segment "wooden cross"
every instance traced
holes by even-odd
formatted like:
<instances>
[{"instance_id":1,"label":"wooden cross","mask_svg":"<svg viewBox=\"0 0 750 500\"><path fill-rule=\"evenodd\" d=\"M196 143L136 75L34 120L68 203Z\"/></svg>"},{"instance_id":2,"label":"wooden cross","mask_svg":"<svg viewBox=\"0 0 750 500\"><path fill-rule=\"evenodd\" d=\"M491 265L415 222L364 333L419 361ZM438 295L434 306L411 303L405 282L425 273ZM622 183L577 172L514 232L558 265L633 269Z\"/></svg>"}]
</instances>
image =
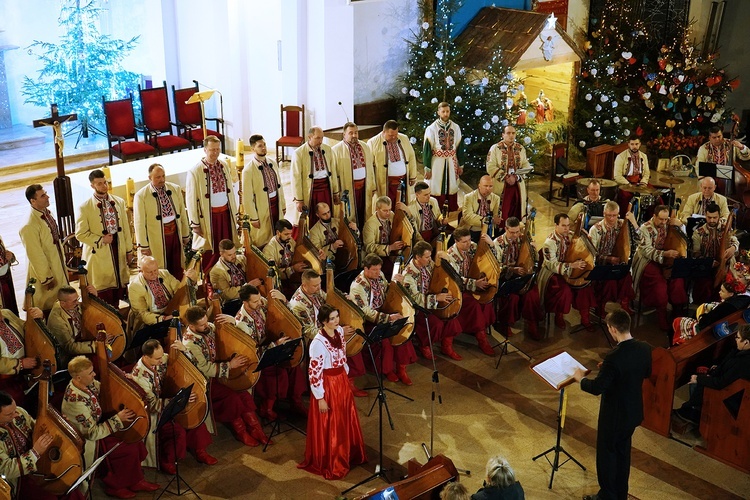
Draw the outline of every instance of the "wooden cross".
<instances>
[{"instance_id":1,"label":"wooden cross","mask_svg":"<svg viewBox=\"0 0 750 500\"><path fill-rule=\"evenodd\" d=\"M65 177L64 163L63 156L64 138L61 128L61 124L68 121L78 121L77 114L59 115L57 103L51 104L51 116L48 118L38 119L33 121L33 127L36 128L44 126L52 126L54 133L55 153L58 177Z\"/></svg>"}]
</instances>

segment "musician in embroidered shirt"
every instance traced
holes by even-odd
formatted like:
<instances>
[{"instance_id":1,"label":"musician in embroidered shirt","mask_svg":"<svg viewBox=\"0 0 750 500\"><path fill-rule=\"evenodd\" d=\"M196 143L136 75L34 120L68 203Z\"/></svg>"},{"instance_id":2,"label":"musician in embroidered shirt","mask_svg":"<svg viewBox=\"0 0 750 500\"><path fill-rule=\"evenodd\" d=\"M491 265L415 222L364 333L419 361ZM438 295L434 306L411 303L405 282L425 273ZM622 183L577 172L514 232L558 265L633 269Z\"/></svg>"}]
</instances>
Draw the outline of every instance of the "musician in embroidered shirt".
<instances>
[{"instance_id":1,"label":"musician in embroidered shirt","mask_svg":"<svg viewBox=\"0 0 750 500\"><path fill-rule=\"evenodd\" d=\"M339 227L339 220L332 218L332 213L330 207L325 203L319 203L316 207L316 212L319 219L310 230L308 236L313 244L316 248L323 251L325 258L335 260L336 251L344 245L339 235L343 229ZM358 233L357 225L353 222L349 222L349 228L356 233Z\"/></svg>"},{"instance_id":2,"label":"musician in embroidered shirt","mask_svg":"<svg viewBox=\"0 0 750 500\"><path fill-rule=\"evenodd\" d=\"M729 270L734 268L734 257L739 248L738 239L733 234L729 237L728 246L724 252L723 257L720 253L722 237L727 222L720 220L720 207L714 203L709 203L705 210L706 222L692 233L692 254L694 258L702 258L709 257L713 259L714 269L718 271L718 267L721 259L725 258ZM692 295L693 303L699 304L718 300L719 286L714 287L714 274L709 276L692 279Z\"/></svg>"},{"instance_id":3,"label":"musician in embroidered shirt","mask_svg":"<svg viewBox=\"0 0 750 500\"><path fill-rule=\"evenodd\" d=\"M733 149L737 152L739 159L746 161L750 160L750 148L742 143L738 140L731 141L723 137L723 131L721 126L712 126L709 130L709 141L701 146L697 153L697 158L696 162L704 162L715 163L719 165L728 165L733 163L732 153Z\"/></svg>"},{"instance_id":4,"label":"musician in embroidered shirt","mask_svg":"<svg viewBox=\"0 0 750 500\"><path fill-rule=\"evenodd\" d=\"M238 255L234 242L230 240L222 240L219 245L220 258L210 270L209 276L214 293L219 295L222 301L222 310L225 314L234 315L240 309L239 290L242 285L249 283L257 287L262 284L261 277L246 277L246 256Z\"/></svg>"},{"instance_id":5,"label":"musician in embroidered shirt","mask_svg":"<svg viewBox=\"0 0 750 500\"><path fill-rule=\"evenodd\" d=\"M504 128L502 140L491 147L488 153L486 167L487 173L494 179L494 193L500 196L502 200L501 211L503 221L513 216L521 219L526 216L526 210L527 198L525 182L516 172L531 167L526 155L525 148L516 141L516 130L511 124Z\"/></svg>"},{"instance_id":6,"label":"musician in embroidered shirt","mask_svg":"<svg viewBox=\"0 0 750 500\"><path fill-rule=\"evenodd\" d=\"M9 393L16 401L24 402L25 398L24 390L28 387L21 373L22 370L35 368L38 363L37 358L26 357L24 329L26 323L8 309L2 309L0 321L0 376L0 389ZM43 313L41 309L34 307L27 311L27 317L31 319L43 319Z\"/></svg>"}]
</instances>

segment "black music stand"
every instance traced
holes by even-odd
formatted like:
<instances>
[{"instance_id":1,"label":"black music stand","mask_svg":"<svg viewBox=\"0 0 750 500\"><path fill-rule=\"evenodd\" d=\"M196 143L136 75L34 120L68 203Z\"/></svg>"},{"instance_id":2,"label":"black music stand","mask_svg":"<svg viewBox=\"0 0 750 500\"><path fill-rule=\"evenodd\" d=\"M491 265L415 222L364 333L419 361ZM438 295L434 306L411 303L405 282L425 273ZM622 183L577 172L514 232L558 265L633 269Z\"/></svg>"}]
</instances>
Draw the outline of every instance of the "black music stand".
<instances>
[{"instance_id":1,"label":"black music stand","mask_svg":"<svg viewBox=\"0 0 750 500\"><path fill-rule=\"evenodd\" d=\"M712 276L714 273L713 263L714 259L709 257L701 258L693 258L688 257L684 258L675 258L672 268L671 279L684 278L703 278Z\"/></svg>"},{"instance_id":2,"label":"black music stand","mask_svg":"<svg viewBox=\"0 0 750 500\"><path fill-rule=\"evenodd\" d=\"M540 457L544 456L552 467L550 480L548 488L552 490L552 486L555 472L561 468L567 461L572 461L580 467L583 471L587 470L584 466L564 449L561 444L561 439L565 407L564 402L565 386L560 389L559 403L557 415L557 425L556 442L554 446L547 450L533 457L531 461L535 461ZM546 455L554 451L554 458L551 462ZM568 457L560 464L560 454L563 453Z\"/></svg>"},{"instance_id":3,"label":"black music stand","mask_svg":"<svg viewBox=\"0 0 750 500\"><path fill-rule=\"evenodd\" d=\"M374 389L386 391L412 402L415 401L411 398L398 392L382 386L382 371L383 357L381 354L380 370L378 371L371 349L371 345L381 342L385 339L391 338L399 333L401 329L408 322L408 318L402 318L394 322L377 324L371 331L369 335L363 335L367 343L373 363L373 367L376 372L376 377L378 380L378 385L364 388L363 390L368 391ZM367 415L368 417L371 415L377 400L376 398ZM386 409L390 418L386 401Z\"/></svg>"},{"instance_id":4,"label":"black music stand","mask_svg":"<svg viewBox=\"0 0 750 500\"><path fill-rule=\"evenodd\" d=\"M394 425L387 405L385 391L382 381L382 376L375 367L378 386L377 402L379 406L379 457L374 474L343 491L341 495L345 495L350 491L377 478L382 477L389 483L391 483L386 474L390 469L383 468L383 407L385 406L388 419L391 430L394 430ZM392 323L383 323L376 325L369 334L362 334L365 339L374 368L376 365L372 350L372 345L380 342L384 339L389 338L397 334L400 329L406 322L408 318L403 318ZM412 399L391 391L411 401ZM368 415L369 416L374 408L375 401Z\"/></svg>"},{"instance_id":5,"label":"black music stand","mask_svg":"<svg viewBox=\"0 0 750 500\"><path fill-rule=\"evenodd\" d=\"M120 446L121 443L118 442L109 450L100 457L94 461L90 467L84 471L77 481L72 485L66 493L66 495L72 494L75 490L79 488L82 483L92 476L99 466L103 463L107 456ZM89 482L89 486L87 492L89 499L93 500L92 486Z\"/></svg>"},{"instance_id":6,"label":"black music stand","mask_svg":"<svg viewBox=\"0 0 750 500\"><path fill-rule=\"evenodd\" d=\"M495 297L506 297L512 294L517 294L531 281L535 279L537 273L533 273L528 275L518 277L504 281L499 287ZM525 352L516 345L512 343L506 335L502 334L504 340L498 343L495 347L501 347L500 355L495 365L495 369L499 369L498 368L503 356L509 354L518 352L519 353L529 360L531 360L531 356ZM509 351L508 346L514 347L515 351Z\"/></svg>"},{"instance_id":7,"label":"black music stand","mask_svg":"<svg viewBox=\"0 0 750 500\"><path fill-rule=\"evenodd\" d=\"M127 350L129 350L141 347L145 342L151 339L155 339L160 340L167 336L169 328L171 324L171 320L167 320L159 322L152 325L147 325L136 332Z\"/></svg>"},{"instance_id":8,"label":"black music stand","mask_svg":"<svg viewBox=\"0 0 750 500\"><path fill-rule=\"evenodd\" d=\"M156 434L165 426L170 423L177 425L174 421L178 414L184 410L188 403L194 384L180 389L164 408L162 412L156 427L153 433ZM173 444L175 456L175 462L174 462L176 473L156 499L158 500L166 493L178 496L192 492L197 498L201 498L195 491L179 474L179 461L177 451L176 439L173 439ZM177 492L169 490L169 486L177 479ZM180 483L182 481L187 489L182 490Z\"/></svg>"},{"instance_id":9,"label":"black music stand","mask_svg":"<svg viewBox=\"0 0 750 500\"><path fill-rule=\"evenodd\" d=\"M596 265L590 272L587 279L592 282L597 281L606 281L619 280L625 277L630 271L630 265L627 263L620 263L622 264L610 265ZM613 345L605 325L604 318L600 318L599 326L611 349ZM584 327L581 325L570 331L571 334L581 331Z\"/></svg>"},{"instance_id":10,"label":"black music stand","mask_svg":"<svg viewBox=\"0 0 750 500\"><path fill-rule=\"evenodd\" d=\"M259 373L265 368L273 366L277 366L292 359L297 348L302 341L301 337L292 339L265 350L262 355L257 366L254 371ZM273 423L271 432L263 448L263 452L266 452L267 448L270 443L273 436L282 434L280 429L281 419L277 416ZM290 428L286 431L293 429L306 436L305 432L287 421ZM276 377L276 388L278 394L278 377Z\"/></svg>"}]
</instances>

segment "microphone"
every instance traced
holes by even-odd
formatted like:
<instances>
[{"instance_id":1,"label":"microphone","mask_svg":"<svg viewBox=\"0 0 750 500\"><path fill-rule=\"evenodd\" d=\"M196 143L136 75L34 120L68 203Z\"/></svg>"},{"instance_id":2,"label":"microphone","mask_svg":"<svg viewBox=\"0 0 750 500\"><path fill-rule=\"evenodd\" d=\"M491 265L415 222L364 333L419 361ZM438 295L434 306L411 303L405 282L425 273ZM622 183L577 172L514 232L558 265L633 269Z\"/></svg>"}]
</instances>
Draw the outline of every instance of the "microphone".
<instances>
[{"instance_id":1,"label":"microphone","mask_svg":"<svg viewBox=\"0 0 750 500\"><path fill-rule=\"evenodd\" d=\"M338 104L341 108L346 118L346 121L349 122L350 122L350 120L347 113L345 108L343 106L341 101L338 101Z\"/></svg>"}]
</instances>

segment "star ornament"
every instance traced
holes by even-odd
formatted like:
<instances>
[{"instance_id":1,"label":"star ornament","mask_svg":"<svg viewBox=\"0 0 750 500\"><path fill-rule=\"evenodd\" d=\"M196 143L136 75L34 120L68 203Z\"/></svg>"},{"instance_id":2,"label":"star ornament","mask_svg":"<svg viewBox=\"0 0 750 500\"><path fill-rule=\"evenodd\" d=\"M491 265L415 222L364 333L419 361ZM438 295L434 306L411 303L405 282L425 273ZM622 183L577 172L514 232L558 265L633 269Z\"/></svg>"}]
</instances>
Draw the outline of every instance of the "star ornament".
<instances>
[{"instance_id":1,"label":"star ornament","mask_svg":"<svg viewBox=\"0 0 750 500\"><path fill-rule=\"evenodd\" d=\"M555 17L554 13L551 13L549 17L547 18L546 23L545 30L550 30L555 29L556 25L557 18Z\"/></svg>"}]
</instances>

